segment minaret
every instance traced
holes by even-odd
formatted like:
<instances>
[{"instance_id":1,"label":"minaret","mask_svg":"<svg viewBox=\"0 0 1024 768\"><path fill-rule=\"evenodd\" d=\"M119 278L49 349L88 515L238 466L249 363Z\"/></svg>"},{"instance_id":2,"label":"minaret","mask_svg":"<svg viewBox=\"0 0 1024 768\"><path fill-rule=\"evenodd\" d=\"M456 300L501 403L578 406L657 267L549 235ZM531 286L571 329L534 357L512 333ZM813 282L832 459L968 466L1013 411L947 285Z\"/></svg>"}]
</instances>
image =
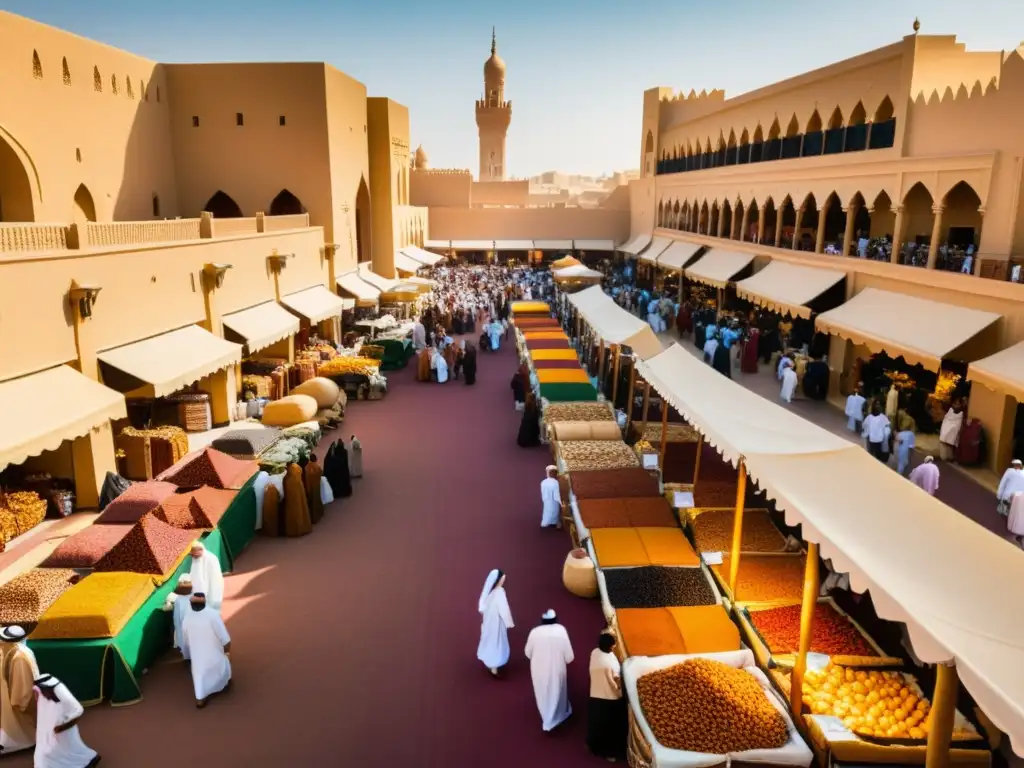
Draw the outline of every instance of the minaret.
<instances>
[{"instance_id":1,"label":"minaret","mask_svg":"<svg viewBox=\"0 0 1024 768\"><path fill-rule=\"evenodd\" d=\"M504 100L505 63L496 53L496 33L492 27L491 57L484 64L484 94L482 99L476 102L476 118L479 136L480 163L478 181L503 181L506 175L505 154L506 136L511 119L512 103Z\"/></svg>"}]
</instances>

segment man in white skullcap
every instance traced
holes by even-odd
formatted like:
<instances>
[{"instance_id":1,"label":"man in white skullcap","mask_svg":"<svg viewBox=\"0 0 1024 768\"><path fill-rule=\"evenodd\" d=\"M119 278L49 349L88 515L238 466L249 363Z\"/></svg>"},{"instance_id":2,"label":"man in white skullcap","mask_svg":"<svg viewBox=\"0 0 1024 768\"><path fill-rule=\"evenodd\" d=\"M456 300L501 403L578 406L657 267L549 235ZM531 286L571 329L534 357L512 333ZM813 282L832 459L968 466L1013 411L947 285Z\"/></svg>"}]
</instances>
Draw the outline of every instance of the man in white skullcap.
<instances>
[{"instance_id":1,"label":"man in white skullcap","mask_svg":"<svg viewBox=\"0 0 1024 768\"><path fill-rule=\"evenodd\" d=\"M26 643L27 634L21 626L0 627L0 752L6 754L30 748L36 743L36 702L33 685L40 673L33 653Z\"/></svg>"},{"instance_id":2,"label":"man in white skullcap","mask_svg":"<svg viewBox=\"0 0 1024 768\"><path fill-rule=\"evenodd\" d=\"M193 591L192 580L190 574L181 574L172 593L168 595L163 610L172 613L173 629L173 647L180 650L186 660L190 659L183 645L182 634L182 625L190 605L189 599Z\"/></svg>"},{"instance_id":3,"label":"man in white skullcap","mask_svg":"<svg viewBox=\"0 0 1024 768\"><path fill-rule=\"evenodd\" d=\"M227 689L231 681L232 671L229 657L231 640L223 620L219 613L207 607L205 595L197 591L189 599L191 609L183 621L182 633L184 653L191 659L191 671L197 708L205 707L210 697Z\"/></svg>"},{"instance_id":4,"label":"man in white skullcap","mask_svg":"<svg viewBox=\"0 0 1024 768\"><path fill-rule=\"evenodd\" d=\"M202 592L206 597L206 605L210 608L219 612L222 604L224 581L220 563L216 555L208 551L202 542L196 539L191 548L191 554L192 562L190 572L193 592Z\"/></svg>"},{"instance_id":5,"label":"man in white skullcap","mask_svg":"<svg viewBox=\"0 0 1024 768\"><path fill-rule=\"evenodd\" d=\"M35 689L39 694L37 701L36 749L34 755L34 765L38 768L69 768L73 767L94 768L100 761L100 756L83 742L77 723L84 714L84 708L63 682L51 675L44 674L35 680Z\"/></svg>"},{"instance_id":6,"label":"man in white skullcap","mask_svg":"<svg viewBox=\"0 0 1024 768\"><path fill-rule=\"evenodd\" d=\"M546 477L540 484L541 497L543 505L541 527L548 527L552 526L561 527L561 499L559 485L557 478L558 471L556 466L550 464L546 469Z\"/></svg>"},{"instance_id":7,"label":"man in white skullcap","mask_svg":"<svg viewBox=\"0 0 1024 768\"><path fill-rule=\"evenodd\" d=\"M550 609L542 615L541 625L531 630L524 653L530 661L532 679L536 703L542 719L543 731L549 732L567 719L572 712L567 689L567 665L573 661L574 656L567 630L558 623L554 610Z\"/></svg>"}]
</instances>

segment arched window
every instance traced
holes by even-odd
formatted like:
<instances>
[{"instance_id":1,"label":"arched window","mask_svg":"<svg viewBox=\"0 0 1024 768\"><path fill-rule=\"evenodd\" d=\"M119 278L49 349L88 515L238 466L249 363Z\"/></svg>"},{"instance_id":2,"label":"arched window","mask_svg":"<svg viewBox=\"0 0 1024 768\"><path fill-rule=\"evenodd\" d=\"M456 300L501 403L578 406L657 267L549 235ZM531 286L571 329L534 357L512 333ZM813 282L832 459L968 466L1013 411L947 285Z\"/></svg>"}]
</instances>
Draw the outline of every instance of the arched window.
<instances>
[{"instance_id":1,"label":"arched window","mask_svg":"<svg viewBox=\"0 0 1024 768\"><path fill-rule=\"evenodd\" d=\"M119 91L117 82L116 75L112 74L111 77L111 90L114 95L118 95Z\"/></svg>"},{"instance_id":2,"label":"arched window","mask_svg":"<svg viewBox=\"0 0 1024 768\"><path fill-rule=\"evenodd\" d=\"M102 78L98 68L94 66L93 81L94 91L98 92L102 92L103 89Z\"/></svg>"},{"instance_id":3,"label":"arched window","mask_svg":"<svg viewBox=\"0 0 1024 768\"><path fill-rule=\"evenodd\" d=\"M158 195L153 194L152 199L152 214L154 218L159 218L161 215L160 200Z\"/></svg>"},{"instance_id":4,"label":"arched window","mask_svg":"<svg viewBox=\"0 0 1024 768\"><path fill-rule=\"evenodd\" d=\"M71 85L71 75L67 61L66 57L62 59L62 73L63 83L66 87Z\"/></svg>"},{"instance_id":5,"label":"arched window","mask_svg":"<svg viewBox=\"0 0 1024 768\"><path fill-rule=\"evenodd\" d=\"M32 65L33 77L37 79L43 79L43 72L41 62L37 51L33 50L32 59Z\"/></svg>"},{"instance_id":6,"label":"arched window","mask_svg":"<svg viewBox=\"0 0 1024 768\"><path fill-rule=\"evenodd\" d=\"M869 133L869 149L876 149L890 148L894 145L896 120L895 120L893 104L890 98L886 95L876 111Z\"/></svg>"},{"instance_id":7,"label":"arched window","mask_svg":"<svg viewBox=\"0 0 1024 768\"><path fill-rule=\"evenodd\" d=\"M134 99L134 93L132 83L130 77L126 77L126 92L129 98Z\"/></svg>"},{"instance_id":8,"label":"arched window","mask_svg":"<svg viewBox=\"0 0 1024 768\"><path fill-rule=\"evenodd\" d=\"M287 189L282 189L270 204L269 212L271 216L304 214L306 210L299 199Z\"/></svg>"},{"instance_id":9,"label":"arched window","mask_svg":"<svg viewBox=\"0 0 1024 768\"><path fill-rule=\"evenodd\" d=\"M207 202L203 210L211 213L216 218L241 218L243 214L237 203L228 195L222 191L218 190Z\"/></svg>"}]
</instances>

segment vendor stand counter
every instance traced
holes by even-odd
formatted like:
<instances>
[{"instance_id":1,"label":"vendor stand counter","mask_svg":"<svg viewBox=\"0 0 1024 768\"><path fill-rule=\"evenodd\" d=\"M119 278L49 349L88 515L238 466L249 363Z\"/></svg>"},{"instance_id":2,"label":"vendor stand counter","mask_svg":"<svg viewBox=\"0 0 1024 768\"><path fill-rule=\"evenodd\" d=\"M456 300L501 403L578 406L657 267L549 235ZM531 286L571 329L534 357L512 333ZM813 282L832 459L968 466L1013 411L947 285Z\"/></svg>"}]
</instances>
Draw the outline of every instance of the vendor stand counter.
<instances>
[{"instance_id":1,"label":"vendor stand counter","mask_svg":"<svg viewBox=\"0 0 1024 768\"><path fill-rule=\"evenodd\" d=\"M180 576L190 571L191 559L186 556L173 575L151 595L117 635L111 638L60 640L29 640L29 646L35 654L40 668L60 679L83 705L89 706L108 700L115 706L136 703L142 699L140 679L162 654L172 647L172 613L162 610L168 595L173 591ZM253 487L254 478L250 478L240 491L216 528L200 537L207 550L217 556L225 572L230 572L234 559L254 537L256 502Z\"/></svg>"},{"instance_id":2,"label":"vendor stand counter","mask_svg":"<svg viewBox=\"0 0 1024 768\"><path fill-rule=\"evenodd\" d=\"M815 756L798 733L788 713L786 705L779 697L761 670L754 666L754 657L748 649L725 653L707 653L653 657L635 656L626 660L621 670L629 707L629 722L628 763L633 768L721 768L745 766L809 768ZM671 749L659 743L645 713L638 691L638 680L644 676L684 662L694 658L704 658L720 662L736 669L742 669L753 677L770 703L785 721L788 741L779 749L762 749L726 754L710 754ZM705 703L700 701L680 701L676 706L687 709L701 707Z\"/></svg>"}]
</instances>

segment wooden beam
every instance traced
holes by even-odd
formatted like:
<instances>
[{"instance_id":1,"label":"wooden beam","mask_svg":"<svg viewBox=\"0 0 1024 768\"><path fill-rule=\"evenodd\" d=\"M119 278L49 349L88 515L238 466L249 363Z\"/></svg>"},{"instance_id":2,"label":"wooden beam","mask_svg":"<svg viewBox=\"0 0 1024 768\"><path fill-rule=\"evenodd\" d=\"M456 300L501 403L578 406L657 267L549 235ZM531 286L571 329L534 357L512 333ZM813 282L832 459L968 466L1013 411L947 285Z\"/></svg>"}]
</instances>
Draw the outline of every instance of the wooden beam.
<instances>
[{"instance_id":1,"label":"wooden beam","mask_svg":"<svg viewBox=\"0 0 1024 768\"><path fill-rule=\"evenodd\" d=\"M804 677L806 670L807 655L809 651L813 634L813 619L819 593L819 567L818 544L811 542L808 547L804 579L801 609L799 646L792 677L790 704L794 722L802 722L802 690Z\"/></svg>"}]
</instances>

